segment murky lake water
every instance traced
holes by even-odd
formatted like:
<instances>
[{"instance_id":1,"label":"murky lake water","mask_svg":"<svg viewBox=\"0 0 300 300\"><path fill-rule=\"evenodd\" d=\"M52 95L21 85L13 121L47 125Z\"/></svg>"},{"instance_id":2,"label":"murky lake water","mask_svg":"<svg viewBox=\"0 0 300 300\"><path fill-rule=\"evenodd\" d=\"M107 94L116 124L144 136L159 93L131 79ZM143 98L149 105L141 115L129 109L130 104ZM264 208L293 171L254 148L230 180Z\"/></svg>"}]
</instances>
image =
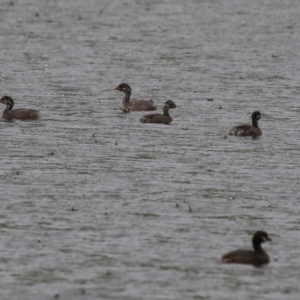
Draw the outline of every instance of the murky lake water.
<instances>
[{"instance_id":1,"label":"murky lake water","mask_svg":"<svg viewBox=\"0 0 300 300\"><path fill-rule=\"evenodd\" d=\"M268 299L299 299L300 196L299 157L300 30L299 17L300 9L298 1L170 1L67 0L63 1L6 0L0 6L0 46L1 96L8 94L14 98L16 107L38 108L43 119L33 122L0 122L1 237L0 280L1 299ZM117 108L123 95L113 89L123 81L131 84L134 98L152 98L160 108L166 100L173 99L180 108L170 111L174 121L170 126L142 124L138 121L143 113L124 114ZM220 264L220 257L229 250L251 247L251 234L260 229L267 231L273 241L264 245L271 257L271 264L258 270L248 266ZM249 121L253 110L260 110L263 136L258 140L223 137L232 126Z\"/></svg>"}]
</instances>

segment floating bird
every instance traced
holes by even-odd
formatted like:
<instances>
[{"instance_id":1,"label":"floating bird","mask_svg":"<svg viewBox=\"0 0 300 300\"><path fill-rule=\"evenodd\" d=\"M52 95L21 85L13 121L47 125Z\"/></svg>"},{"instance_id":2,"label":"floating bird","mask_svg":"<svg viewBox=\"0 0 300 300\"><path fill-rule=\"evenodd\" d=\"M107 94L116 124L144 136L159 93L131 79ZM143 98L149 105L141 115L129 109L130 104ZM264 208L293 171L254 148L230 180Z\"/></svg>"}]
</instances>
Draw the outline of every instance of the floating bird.
<instances>
[{"instance_id":1,"label":"floating bird","mask_svg":"<svg viewBox=\"0 0 300 300\"><path fill-rule=\"evenodd\" d=\"M154 100L134 100L130 101L130 97L132 92L131 88L128 84L124 83L119 84L115 89L124 93L125 95L123 99L120 104L120 109L124 112L126 113L130 111L152 111L156 110L156 106L153 101Z\"/></svg>"},{"instance_id":2,"label":"floating bird","mask_svg":"<svg viewBox=\"0 0 300 300\"><path fill-rule=\"evenodd\" d=\"M230 252L226 254L222 257L222 262L225 263L231 263L248 264L252 265L256 267L259 267L263 265L268 264L270 260L268 255L265 250L261 247L261 243L268 241L272 241L271 240L268 235L265 231L258 231L253 235L252 242L254 250L255 251L249 250L243 250L241 249Z\"/></svg>"},{"instance_id":3,"label":"floating bird","mask_svg":"<svg viewBox=\"0 0 300 300\"><path fill-rule=\"evenodd\" d=\"M14 100L9 96L4 96L0 99L0 103L2 103L6 105L6 109L2 112L2 117L8 120L18 119L19 120L34 120L40 118L39 111L32 109L21 108L13 109L14 104Z\"/></svg>"},{"instance_id":4,"label":"floating bird","mask_svg":"<svg viewBox=\"0 0 300 300\"><path fill-rule=\"evenodd\" d=\"M252 115L252 126L250 125L245 124L234 127L229 131L229 135L241 136L244 137L248 136L257 137L262 135L262 131L261 130L258 126L258 121L261 117L261 115L259 111L255 111Z\"/></svg>"},{"instance_id":5,"label":"floating bird","mask_svg":"<svg viewBox=\"0 0 300 300\"><path fill-rule=\"evenodd\" d=\"M163 114L155 113L154 114L144 115L140 120L140 122L145 123L152 123L169 124L172 122L172 118L169 114L169 109L171 108L175 108L177 107L175 103L171 100L169 100L165 102L163 109Z\"/></svg>"}]
</instances>

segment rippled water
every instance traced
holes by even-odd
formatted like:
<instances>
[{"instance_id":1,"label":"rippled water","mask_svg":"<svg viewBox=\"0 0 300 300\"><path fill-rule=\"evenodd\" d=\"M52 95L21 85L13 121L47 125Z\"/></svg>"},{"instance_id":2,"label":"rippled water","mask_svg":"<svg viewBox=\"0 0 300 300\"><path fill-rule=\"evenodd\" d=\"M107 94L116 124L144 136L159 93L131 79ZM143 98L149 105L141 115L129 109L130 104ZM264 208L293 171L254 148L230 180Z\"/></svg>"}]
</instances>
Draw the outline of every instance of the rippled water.
<instances>
[{"instance_id":1,"label":"rippled water","mask_svg":"<svg viewBox=\"0 0 300 300\"><path fill-rule=\"evenodd\" d=\"M33 122L0 122L1 237L0 280L1 299L279 299L299 299L299 234L300 230L299 121L299 65L299 4L295 1L184 1L50 0L8 0L0 5L0 46L1 95L11 95L15 100L15 107L39 108L43 119ZM160 108L166 100L173 99L180 108L170 111L174 122L169 126L138 123L142 113L123 114L118 108L123 95L113 89L122 81L132 84L133 98L152 98ZM258 229L266 230L274 241L264 245L271 257L271 263L263 269L219 263L223 253L238 247L251 247L251 235ZM232 126L249 121L253 110L260 110L263 136L256 140L224 136Z\"/></svg>"}]
</instances>

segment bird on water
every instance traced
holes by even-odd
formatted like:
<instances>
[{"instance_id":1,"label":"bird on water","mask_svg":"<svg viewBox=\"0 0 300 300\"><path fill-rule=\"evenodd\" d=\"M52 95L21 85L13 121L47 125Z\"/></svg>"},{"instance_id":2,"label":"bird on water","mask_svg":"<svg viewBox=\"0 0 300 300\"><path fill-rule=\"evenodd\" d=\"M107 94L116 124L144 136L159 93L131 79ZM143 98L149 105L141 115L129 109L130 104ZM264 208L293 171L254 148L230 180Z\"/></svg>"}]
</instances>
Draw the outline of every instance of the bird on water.
<instances>
[{"instance_id":1,"label":"bird on water","mask_svg":"<svg viewBox=\"0 0 300 300\"><path fill-rule=\"evenodd\" d=\"M252 126L247 124L240 125L232 128L229 132L229 136L230 135L245 137L249 136L256 137L263 135L261 130L258 126L258 121L261 117L261 115L259 111L255 111L252 115Z\"/></svg>"},{"instance_id":2,"label":"bird on water","mask_svg":"<svg viewBox=\"0 0 300 300\"><path fill-rule=\"evenodd\" d=\"M40 118L40 115L38 110L33 109L21 108L13 109L14 104L14 100L9 96L4 96L0 99L0 103L2 103L6 105L6 109L2 112L2 117L8 120L12 120L14 119L21 120L35 120Z\"/></svg>"},{"instance_id":3,"label":"bird on water","mask_svg":"<svg viewBox=\"0 0 300 300\"><path fill-rule=\"evenodd\" d=\"M269 256L265 250L261 247L261 244L267 241L271 241L271 239L265 231L256 231L252 238L252 243L254 250L249 250L239 249L228 253L222 256L222 262L225 263L230 263L247 264L252 265L256 267L259 267L268 264L270 260Z\"/></svg>"},{"instance_id":4,"label":"bird on water","mask_svg":"<svg viewBox=\"0 0 300 300\"><path fill-rule=\"evenodd\" d=\"M152 114L144 115L140 120L140 122L145 123L152 123L165 124L169 124L172 122L172 118L169 114L169 109L174 108L178 107L177 106L172 100L169 100L165 102L163 109L163 114L156 113Z\"/></svg>"},{"instance_id":5,"label":"bird on water","mask_svg":"<svg viewBox=\"0 0 300 300\"><path fill-rule=\"evenodd\" d=\"M131 95L132 91L131 87L126 83L120 83L115 89L124 93L125 95L123 99L120 104L120 107L119 107L122 111L126 113L132 111L152 111L156 110L156 106L153 101L152 99L148 100L130 100Z\"/></svg>"}]
</instances>

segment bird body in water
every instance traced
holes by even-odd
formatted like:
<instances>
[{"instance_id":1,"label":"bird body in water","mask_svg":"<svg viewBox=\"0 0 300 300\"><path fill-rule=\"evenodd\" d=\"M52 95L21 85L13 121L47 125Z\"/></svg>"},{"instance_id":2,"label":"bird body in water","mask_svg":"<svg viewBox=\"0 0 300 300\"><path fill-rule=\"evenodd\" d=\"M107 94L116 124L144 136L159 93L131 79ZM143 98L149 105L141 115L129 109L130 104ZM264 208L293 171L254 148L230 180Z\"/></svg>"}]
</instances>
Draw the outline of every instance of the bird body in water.
<instances>
[{"instance_id":1,"label":"bird body in water","mask_svg":"<svg viewBox=\"0 0 300 300\"><path fill-rule=\"evenodd\" d=\"M261 243L268 241L272 241L271 240L268 235L265 231L258 231L253 235L252 240L252 242L254 250L247 250L239 249L228 253L224 255L223 254L222 261L224 263L231 263L248 264L252 265L256 267L259 267L269 263L270 260L268 255L265 250L261 247Z\"/></svg>"},{"instance_id":2,"label":"bird body in water","mask_svg":"<svg viewBox=\"0 0 300 300\"><path fill-rule=\"evenodd\" d=\"M22 108L13 109L14 104L14 100L9 96L4 96L0 99L0 103L2 103L6 105L6 109L2 112L2 117L8 120L14 120L12 119L23 120L35 120L39 118L40 118L39 110Z\"/></svg>"},{"instance_id":3,"label":"bird body in water","mask_svg":"<svg viewBox=\"0 0 300 300\"><path fill-rule=\"evenodd\" d=\"M244 137L248 136L257 137L262 135L262 131L261 130L258 126L258 121L261 117L261 115L259 111L255 111L252 115L252 126L247 124L240 125L232 128L229 132L229 135L232 135Z\"/></svg>"},{"instance_id":4,"label":"bird body in water","mask_svg":"<svg viewBox=\"0 0 300 300\"><path fill-rule=\"evenodd\" d=\"M169 109L171 108L175 108L178 106L171 100L169 100L165 102L163 109L163 114L156 113L147 115L144 115L140 120L140 122L145 123L152 123L165 124L169 124L172 122L172 118L169 114Z\"/></svg>"},{"instance_id":5,"label":"bird body in water","mask_svg":"<svg viewBox=\"0 0 300 300\"><path fill-rule=\"evenodd\" d=\"M154 100L130 100L131 95L132 91L130 86L126 83L122 83L115 88L115 89L124 93L125 95L123 99L120 104L120 109L124 112L126 113L132 111L151 111L156 110L156 106L153 101Z\"/></svg>"}]
</instances>

